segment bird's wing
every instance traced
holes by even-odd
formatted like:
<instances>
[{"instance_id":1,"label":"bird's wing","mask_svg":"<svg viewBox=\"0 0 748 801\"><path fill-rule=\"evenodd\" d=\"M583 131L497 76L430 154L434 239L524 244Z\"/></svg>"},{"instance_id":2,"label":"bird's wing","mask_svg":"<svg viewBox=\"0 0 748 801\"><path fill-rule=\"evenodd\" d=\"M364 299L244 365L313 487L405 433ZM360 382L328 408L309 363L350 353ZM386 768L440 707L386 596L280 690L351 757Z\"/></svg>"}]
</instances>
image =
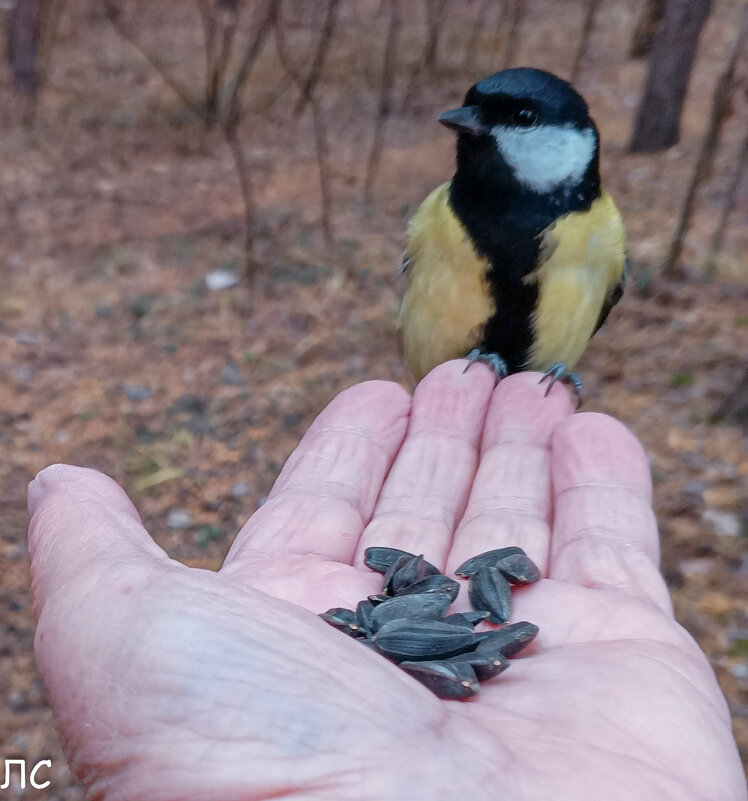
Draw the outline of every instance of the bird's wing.
<instances>
[{"instance_id":1,"label":"bird's wing","mask_svg":"<svg viewBox=\"0 0 748 801\"><path fill-rule=\"evenodd\" d=\"M593 336L601 328L608 316L611 310L621 299L627 282L628 275L631 265L630 257L627 255L624 262L624 269L620 281L612 287L601 310L600 315L593 331Z\"/></svg>"}]
</instances>

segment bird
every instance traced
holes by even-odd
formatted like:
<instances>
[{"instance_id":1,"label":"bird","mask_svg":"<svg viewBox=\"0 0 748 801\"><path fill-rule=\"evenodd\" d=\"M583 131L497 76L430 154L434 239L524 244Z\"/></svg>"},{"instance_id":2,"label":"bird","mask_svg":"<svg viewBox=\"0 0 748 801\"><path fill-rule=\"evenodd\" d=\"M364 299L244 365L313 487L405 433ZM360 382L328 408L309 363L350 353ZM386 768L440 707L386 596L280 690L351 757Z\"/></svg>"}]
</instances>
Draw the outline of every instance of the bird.
<instances>
[{"instance_id":1,"label":"bird","mask_svg":"<svg viewBox=\"0 0 748 801\"><path fill-rule=\"evenodd\" d=\"M408 224L406 246L401 268L407 281L398 320L406 362L416 382L437 365L454 358L467 357L469 367L479 360L493 368L497 382L506 375L527 370L541 371L550 381L546 393L558 379L572 383L581 404L583 384L577 373L570 372L623 293L627 269L625 233L622 218L611 196L602 187L599 171L600 136L584 99L568 82L545 70L526 67L503 70L472 85L461 107L442 113L437 120L457 134L455 174L426 197Z\"/></svg>"}]
</instances>

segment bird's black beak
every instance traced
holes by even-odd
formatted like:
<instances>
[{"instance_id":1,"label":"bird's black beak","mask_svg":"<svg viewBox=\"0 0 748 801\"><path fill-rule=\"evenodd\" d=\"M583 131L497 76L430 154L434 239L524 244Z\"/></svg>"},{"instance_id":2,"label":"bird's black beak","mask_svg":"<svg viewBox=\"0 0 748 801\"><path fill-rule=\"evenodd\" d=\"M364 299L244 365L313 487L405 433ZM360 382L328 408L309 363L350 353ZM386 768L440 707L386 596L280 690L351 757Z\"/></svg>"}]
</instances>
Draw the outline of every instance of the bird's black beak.
<instances>
[{"instance_id":1,"label":"bird's black beak","mask_svg":"<svg viewBox=\"0 0 748 801\"><path fill-rule=\"evenodd\" d=\"M474 106L464 106L459 108L444 112L436 119L446 127L458 133L466 133L472 136L476 136L487 132L487 128L480 119L478 107Z\"/></svg>"}]
</instances>

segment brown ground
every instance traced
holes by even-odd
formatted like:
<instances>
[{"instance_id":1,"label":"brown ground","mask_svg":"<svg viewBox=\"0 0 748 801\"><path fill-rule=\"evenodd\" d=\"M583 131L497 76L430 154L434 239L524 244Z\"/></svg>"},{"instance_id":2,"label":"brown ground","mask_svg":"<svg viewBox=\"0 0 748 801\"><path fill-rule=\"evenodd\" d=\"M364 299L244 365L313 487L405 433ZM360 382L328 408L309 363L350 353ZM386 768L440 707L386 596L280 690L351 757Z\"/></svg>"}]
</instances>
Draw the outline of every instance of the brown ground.
<instances>
[{"instance_id":1,"label":"brown ground","mask_svg":"<svg viewBox=\"0 0 748 801\"><path fill-rule=\"evenodd\" d=\"M317 173L309 120L288 118L295 96L286 84L268 112L253 114L243 130L257 184L260 272L231 290L207 292L203 277L220 266L241 270L242 207L229 153L217 136L200 145L199 127L148 65L113 32L92 0L78 0L64 12L50 77L33 131L22 130L6 72L0 70L0 271L0 504L0 758L52 759L52 785L46 792L27 791L23 798L83 799L60 751L32 657L33 624L26 549L25 484L45 465L60 460L100 468L124 484L156 539L173 557L204 566L218 566L237 528L268 491L283 461L315 415L342 388L371 377L406 381L394 326L398 299L390 275L402 249L405 221L428 190L451 174L453 140L433 122L436 113L457 103L471 81L496 67L494 21L481 39L473 73L462 64L476 2L451 4L435 78L417 80L413 99L402 109L409 59L422 46L421 5L408 4L396 90L397 102L372 205L361 202L361 170L368 146L385 18L376 2L344 2L339 36L325 78L324 102L333 138L336 253L325 252L320 239ZM658 156L630 156L624 152L644 68L626 57L634 20L629 3L604 1L579 82L604 136L603 174L626 219L635 267L635 283L581 363L590 409L614 414L633 428L651 455L666 574L679 618L708 653L731 707L739 743L748 758L748 623L741 616L748 563L745 549L748 460L739 428L712 420L715 409L737 383L748 346L748 296L745 283L745 189L715 281L704 285L698 279L747 111L738 96L714 172L701 191L683 262L693 277L685 284L656 278L704 125L711 91L733 35L738 0L719 0L703 36L678 146ZM531 0L517 60L566 74L581 18L581 2ZM167 62L190 83L200 78L197 22L191 5L162 0L139 24L148 42L168 41ZM265 104L280 78L270 47L255 72L251 101ZM189 514L188 528L170 528L166 517L177 508Z\"/></svg>"}]
</instances>

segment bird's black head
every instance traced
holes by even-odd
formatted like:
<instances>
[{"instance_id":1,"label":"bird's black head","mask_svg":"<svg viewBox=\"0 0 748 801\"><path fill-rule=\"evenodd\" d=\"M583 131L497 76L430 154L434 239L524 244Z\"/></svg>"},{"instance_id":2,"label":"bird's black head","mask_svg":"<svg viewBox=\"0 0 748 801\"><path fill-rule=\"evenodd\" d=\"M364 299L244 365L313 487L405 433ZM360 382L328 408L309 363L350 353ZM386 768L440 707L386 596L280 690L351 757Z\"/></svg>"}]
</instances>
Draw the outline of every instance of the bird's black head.
<instances>
[{"instance_id":1,"label":"bird's black head","mask_svg":"<svg viewBox=\"0 0 748 801\"><path fill-rule=\"evenodd\" d=\"M598 155L598 134L583 98L566 81L539 69L519 68L504 70L477 83L468 91L462 107L442 114L438 120L458 134L457 158L458 176L480 193L500 192L509 195L525 196L533 202L576 207L584 194L586 205L599 194Z\"/></svg>"}]
</instances>

